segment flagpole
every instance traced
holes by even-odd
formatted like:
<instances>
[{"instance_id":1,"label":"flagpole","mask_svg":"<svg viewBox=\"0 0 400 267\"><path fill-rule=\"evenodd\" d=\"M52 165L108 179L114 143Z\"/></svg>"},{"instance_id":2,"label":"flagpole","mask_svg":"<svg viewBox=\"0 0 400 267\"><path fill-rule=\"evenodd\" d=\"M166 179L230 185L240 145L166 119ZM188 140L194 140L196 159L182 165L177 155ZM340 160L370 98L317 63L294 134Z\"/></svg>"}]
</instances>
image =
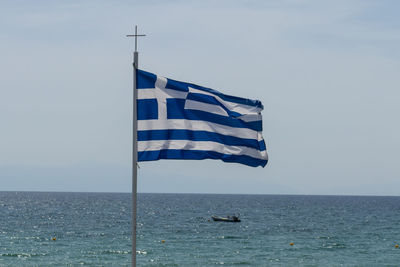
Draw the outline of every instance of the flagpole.
<instances>
[{"instance_id":1,"label":"flagpole","mask_svg":"<svg viewBox=\"0 0 400 267\"><path fill-rule=\"evenodd\" d=\"M136 41L135 39L135 48L133 60L133 72L134 70L133 79L133 138L132 161L132 267L136 267L136 236L137 220L136 222L137 214L137 162L138 158L137 147L137 125L138 127L137 120L137 79L136 75L138 67L138 55ZM134 32L137 33L137 31Z\"/></svg>"},{"instance_id":2,"label":"flagpole","mask_svg":"<svg viewBox=\"0 0 400 267\"><path fill-rule=\"evenodd\" d=\"M133 123L132 127L133 131L132 142L132 267L136 267L136 242L137 216L137 166L138 158L137 135L138 124L137 121L137 99L138 95L137 90L137 76L138 62L137 39L138 36L146 36L144 35L137 35L137 26L135 26L135 35L127 35L127 37L135 37L135 50L133 56Z\"/></svg>"}]
</instances>

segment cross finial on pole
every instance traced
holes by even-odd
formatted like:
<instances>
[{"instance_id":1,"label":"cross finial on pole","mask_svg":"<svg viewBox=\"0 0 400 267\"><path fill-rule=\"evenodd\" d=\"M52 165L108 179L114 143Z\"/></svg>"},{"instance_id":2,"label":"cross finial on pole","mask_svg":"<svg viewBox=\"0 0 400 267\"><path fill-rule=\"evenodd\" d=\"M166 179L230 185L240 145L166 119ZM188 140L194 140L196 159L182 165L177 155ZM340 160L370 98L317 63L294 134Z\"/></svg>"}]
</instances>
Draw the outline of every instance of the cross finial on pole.
<instances>
[{"instance_id":1,"label":"cross finial on pole","mask_svg":"<svg viewBox=\"0 0 400 267\"><path fill-rule=\"evenodd\" d=\"M141 34L137 34L137 25L135 25L135 34L130 35L126 35L126 37L135 37L135 52L137 52L137 37L142 37L147 35Z\"/></svg>"}]
</instances>

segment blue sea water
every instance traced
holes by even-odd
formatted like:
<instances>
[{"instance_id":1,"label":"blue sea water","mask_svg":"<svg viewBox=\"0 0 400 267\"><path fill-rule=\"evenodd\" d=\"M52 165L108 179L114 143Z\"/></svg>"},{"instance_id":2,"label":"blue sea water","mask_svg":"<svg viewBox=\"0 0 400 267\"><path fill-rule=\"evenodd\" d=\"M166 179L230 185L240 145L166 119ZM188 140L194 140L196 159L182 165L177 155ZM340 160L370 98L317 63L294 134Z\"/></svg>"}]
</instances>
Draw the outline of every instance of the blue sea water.
<instances>
[{"instance_id":1,"label":"blue sea water","mask_svg":"<svg viewBox=\"0 0 400 267\"><path fill-rule=\"evenodd\" d=\"M395 247L400 242L400 197L318 196L262 195L165 194L139 194L137 252L138 266L304 266L400 266L400 248ZM0 266L130 266L131 254L131 194L105 193L56 193L34 192L0 192ZM212 214L222 215L240 213L241 223L214 222L209 220Z\"/></svg>"}]
</instances>

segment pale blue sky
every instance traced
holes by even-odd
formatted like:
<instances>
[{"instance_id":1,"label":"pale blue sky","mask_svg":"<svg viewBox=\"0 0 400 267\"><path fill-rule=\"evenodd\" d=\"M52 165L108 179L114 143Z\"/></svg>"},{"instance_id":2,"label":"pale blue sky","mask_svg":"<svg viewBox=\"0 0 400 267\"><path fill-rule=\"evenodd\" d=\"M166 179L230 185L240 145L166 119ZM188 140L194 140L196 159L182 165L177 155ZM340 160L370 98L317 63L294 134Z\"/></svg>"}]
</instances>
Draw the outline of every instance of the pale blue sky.
<instances>
[{"instance_id":1,"label":"pale blue sky","mask_svg":"<svg viewBox=\"0 0 400 267\"><path fill-rule=\"evenodd\" d=\"M400 1L335 1L289 0L282 1L1 1L0 8L0 190L129 192L131 188L131 64L133 41L125 38L137 23L141 32L149 35L139 41L141 68L164 76L213 88L228 94L261 100L264 105L264 133L270 158L267 168L254 168L212 160L198 161L162 161L139 164L139 192L263 193L268 194L355 194L400 195L400 168L398 162L400 127L398 122L400 95Z\"/></svg>"}]
</instances>

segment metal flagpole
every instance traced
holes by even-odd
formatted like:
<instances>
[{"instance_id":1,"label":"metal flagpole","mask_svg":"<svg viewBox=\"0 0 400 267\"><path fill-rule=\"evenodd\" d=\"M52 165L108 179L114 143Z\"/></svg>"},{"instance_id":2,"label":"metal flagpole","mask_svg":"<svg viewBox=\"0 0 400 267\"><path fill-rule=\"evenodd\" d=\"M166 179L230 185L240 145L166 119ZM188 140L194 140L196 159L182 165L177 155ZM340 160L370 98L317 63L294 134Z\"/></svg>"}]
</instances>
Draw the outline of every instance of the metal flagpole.
<instances>
[{"instance_id":1,"label":"metal flagpole","mask_svg":"<svg viewBox=\"0 0 400 267\"><path fill-rule=\"evenodd\" d=\"M137 39L138 36L146 36L144 35L137 35L137 26L135 26L135 35L127 35L127 37L135 37L135 49L133 59L133 137L132 142L133 140L132 149L132 267L136 267L136 236L137 220L136 222L137 214L137 163L138 159L137 136L137 130L138 126L137 119L137 76L138 62Z\"/></svg>"}]
</instances>

